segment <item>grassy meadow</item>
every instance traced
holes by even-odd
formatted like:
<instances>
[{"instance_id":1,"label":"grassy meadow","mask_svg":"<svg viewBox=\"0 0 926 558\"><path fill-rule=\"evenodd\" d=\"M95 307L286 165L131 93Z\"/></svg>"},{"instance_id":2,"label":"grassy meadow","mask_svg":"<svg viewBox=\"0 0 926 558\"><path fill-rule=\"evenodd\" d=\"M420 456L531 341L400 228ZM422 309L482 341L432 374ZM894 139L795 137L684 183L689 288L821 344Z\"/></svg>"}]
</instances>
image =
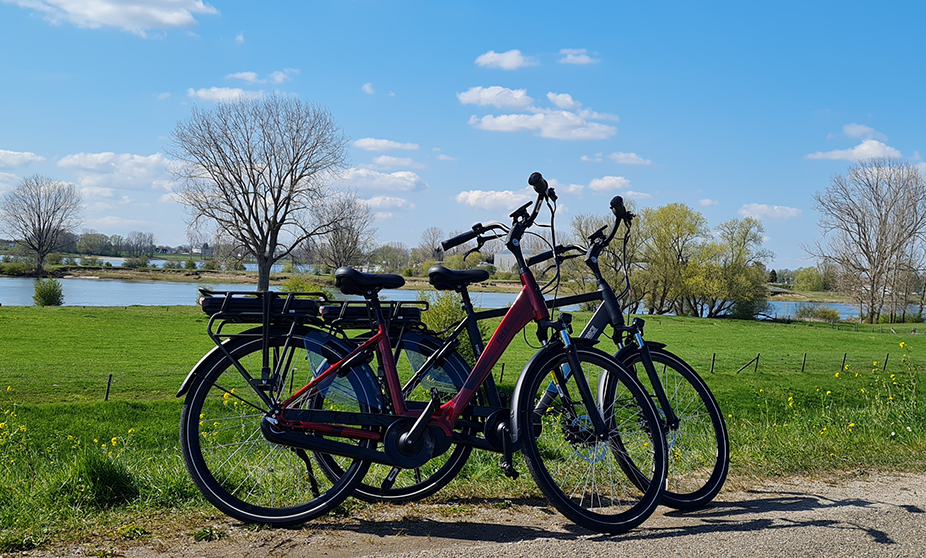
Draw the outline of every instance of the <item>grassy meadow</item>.
<instances>
[{"instance_id":1,"label":"grassy meadow","mask_svg":"<svg viewBox=\"0 0 926 558\"><path fill-rule=\"evenodd\" d=\"M183 466L178 445L178 425L182 401L174 396L186 373L213 344L205 334L206 318L196 307L0 307L0 534L0 552L27 549L53 541L77 540L91 533L125 539L149 536L175 517L186 517L193 526L219 514L198 495ZM713 390L727 419L732 449L732 477L875 469L924 470L926 434L918 385L926 360L926 340L911 331L917 324L898 326L831 326L645 316L647 340L665 342L669 349L692 363ZM539 497L523 464L519 480L506 479L497 467L498 456L476 452L460 477L434 499ZM503 387L511 390L524 363L534 351L521 338L504 357ZM526 341L537 345L531 326ZM588 314L576 313L578 328ZM364 504L348 501L347 508Z\"/></svg>"}]
</instances>

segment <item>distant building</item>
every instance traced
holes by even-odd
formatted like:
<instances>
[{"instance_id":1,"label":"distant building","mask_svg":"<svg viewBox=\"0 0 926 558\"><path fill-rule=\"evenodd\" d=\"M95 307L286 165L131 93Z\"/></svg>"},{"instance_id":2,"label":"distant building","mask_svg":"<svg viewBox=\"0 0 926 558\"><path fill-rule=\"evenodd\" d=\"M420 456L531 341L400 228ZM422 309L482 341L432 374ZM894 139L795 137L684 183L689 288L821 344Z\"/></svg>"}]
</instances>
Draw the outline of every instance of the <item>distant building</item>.
<instances>
[{"instance_id":1,"label":"distant building","mask_svg":"<svg viewBox=\"0 0 926 558\"><path fill-rule=\"evenodd\" d=\"M504 250L494 254L494 265L498 272L518 272L515 268L517 264L514 255L508 250ZM537 252L534 250L530 250L524 249L522 253L525 259Z\"/></svg>"}]
</instances>

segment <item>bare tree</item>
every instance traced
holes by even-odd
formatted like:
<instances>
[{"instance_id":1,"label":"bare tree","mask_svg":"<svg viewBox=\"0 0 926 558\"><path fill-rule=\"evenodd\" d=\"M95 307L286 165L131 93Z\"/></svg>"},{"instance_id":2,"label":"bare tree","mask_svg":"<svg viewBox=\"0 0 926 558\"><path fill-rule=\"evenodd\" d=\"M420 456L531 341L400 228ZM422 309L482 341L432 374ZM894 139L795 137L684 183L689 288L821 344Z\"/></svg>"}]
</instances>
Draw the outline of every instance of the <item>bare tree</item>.
<instances>
[{"instance_id":1,"label":"bare tree","mask_svg":"<svg viewBox=\"0 0 926 558\"><path fill-rule=\"evenodd\" d=\"M369 206L352 193L343 193L327 201L322 211L321 219L340 223L323 236L319 244L319 252L323 262L331 268L337 268L343 266L354 266L362 264L373 247L374 235L377 230L373 227L374 217Z\"/></svg>"},{"instance_id":2,"label":"bare tree","mask_svg":"<svg viewBox=\"0 0 926 558\"><path fill-rule=\"evenodd\" d=\"M295 247L311 238L334 231L344 216L329 210L329 181L333 173L345 167L347 141L328 110L290 97L274 95L263 99L221 103L213 110L193 109L190 119L177 123L172 135L171 156L184 163L176 173L183 181L177 192L182 202L187 205L194 224L203 221L214 223L218 234L228 234L258 260L258 290L268 290L271 267L276 261L289 255Z\"/></svg>"},{"instance_id":3,"label":"bare tree","mask_svg":"<svg viewBox=\"0 0 926 558\"><path fill-rule=\"evenodd\" d=\"M438 260L442 258L441 242L449 237L445 237L443 230L438 227L428 227L422 234L421 239L416 250L416 255L423 260Z\"/></svg>"},{"instance_id":4,"label":"bare tree","mask_svg":"<svg viewBox=\"0 0 926 558\"><path fill-rule=\"evenodd\" d=\"M0 198L0 222L7 233L22 244L27 252L35 258L36 272L42 274L46 257L57 248L65 233L72 233L79 225L78 218L82 199L77 189L73 184L63 183L41 175L35 175L22 179L17 187Z\"/></svg>"},{"instance_id":5,"label":"bare tree","mask_svg":"<svg viewBox=\"0 0 926 558\"><path fill-rule=\"evenodd\" d=\"M915 165L896 159L871 159L850 167L846 175L834 175L827 189L814 195L815 209L820 212L819 226L825 238L805 250L822 261L837 265L841 272L840 284L842 289L854 297L866 322L874 323L879 317L892 284L894 272L910 272L910 255L917 253L926 233L926 183Z\"/></svg>"}]
</instances>

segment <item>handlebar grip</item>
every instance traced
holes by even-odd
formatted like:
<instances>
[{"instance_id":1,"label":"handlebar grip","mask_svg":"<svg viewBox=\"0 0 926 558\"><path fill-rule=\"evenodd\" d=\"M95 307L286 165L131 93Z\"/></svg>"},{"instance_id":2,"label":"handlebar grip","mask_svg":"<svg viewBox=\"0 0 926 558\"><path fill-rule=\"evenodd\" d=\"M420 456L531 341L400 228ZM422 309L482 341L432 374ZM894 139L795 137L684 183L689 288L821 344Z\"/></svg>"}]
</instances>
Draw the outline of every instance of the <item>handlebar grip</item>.
<instances>
[{"instance_id":1,"label":"handlebar grip","mask_svg":"<svg viewBox=\"0 0 926 558\"><path fill-rule=\"evenodd\" d=\"M480 233L476 230L482 228L480 223L476 225L474 225L473 230L468 231L452 238L441 242L441 248L445 251L453 248L476 238Z\"/></svg>"},{"instance_id":2,"label":"handlebar grip","mask_svg":"<svg viewBox=\"0 0 926 558\"><path fill-rule=\"evenodd\" d=\"M619 220L625 217L627 213L623 200L621 196L616 196L610 201L610 206L611 210L615 217Z\"/></svg>"},{"instance_id":3,"label":"handlebar grip","mask_svg":"<svg viewBox=\"0 0 926 558\"><path fill-rule=\"evenodd\" d=\"M528 181L529 185L533 187L536 193L540 194L544 194L547 190L549 186L547 182L539 172L535 172L530 175Z\"/></svg>"}]
</instances>

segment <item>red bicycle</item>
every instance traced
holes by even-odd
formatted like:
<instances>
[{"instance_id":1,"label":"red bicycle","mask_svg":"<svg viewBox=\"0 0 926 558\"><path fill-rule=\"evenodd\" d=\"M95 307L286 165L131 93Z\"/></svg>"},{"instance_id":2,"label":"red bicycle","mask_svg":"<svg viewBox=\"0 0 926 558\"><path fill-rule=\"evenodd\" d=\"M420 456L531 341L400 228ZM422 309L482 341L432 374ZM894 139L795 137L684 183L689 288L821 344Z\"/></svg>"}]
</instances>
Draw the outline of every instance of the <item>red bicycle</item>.
<instances>
[{"instance_id":1,"label":"red bicycle","mask_svg":"<svg viewBox=\"0 0 926 558\"><path fill-rule=\"evenodd\" d=\"M522 289L456 394L444 402L441 391L433 386L426 401L408 401L398 374L389 334L397 313L385 312L377 292L405 284L402 276L366 274L346 267L336 271L336 283L343 293L364 296L378 329L358 347L313 323L312 311L297 320L292 313L267 311L265 323L249 340L230 337L199 363L180 390L187 395L181 419L181 444L188 471L206 498L222 511L242 521L281 525L300 523L327 512L349 497L372 463L384 464L396 471L417 469L456 446L473 443L472 425L481 421L477 394L501 355L519 332L533 320L542 346L520 373L509 414L494 417L489 427L510 473L513 453L520 450L537 485L555 507L573 521L592 530L611 533L627 531L643 522L659 504L667 473L667 450L657 414L645 390L613 357L593 346L595 342L571 337L569 313L552 321L541 291L522 255L519 241L535 221L544 202L555 212L556 195L538 172L528 180L538 194L532 211L530 202L511 213L512 225L482 224L444 244L448 249L488 231L502 231L520 269ZM631 467L644 471L650 482L641 483L623 473ZM551 382L557 391L553 401L548 394ZM543 399L543 413L535 411Z\"/></svg>"}]
</instances>

